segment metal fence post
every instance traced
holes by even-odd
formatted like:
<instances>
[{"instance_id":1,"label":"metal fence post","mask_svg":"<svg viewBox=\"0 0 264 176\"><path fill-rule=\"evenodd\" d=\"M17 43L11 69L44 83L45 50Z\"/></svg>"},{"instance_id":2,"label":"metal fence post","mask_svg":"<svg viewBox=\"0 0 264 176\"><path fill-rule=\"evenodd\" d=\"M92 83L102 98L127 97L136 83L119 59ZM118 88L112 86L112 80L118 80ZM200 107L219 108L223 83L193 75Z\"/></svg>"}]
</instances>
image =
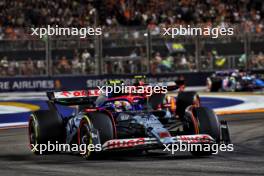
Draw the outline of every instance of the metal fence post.
<instances>
[{"instance_id":1,"label":"metal fence post","mask_svg":"<svg viewBox=\"0 0 264 176\"><path fill-rule=\"evenodd\" d=\"M199 71L201 70L201 58L200 55L201 57L200 52L200 38L198 35L195 40L195 58L196 70Z\"/></svg>"},{"instance_id":2,"label":"metal fence post","mask_svg":"<svg viewBox=\"0 0 264 176\"><path fill-rule=\"evenodd\" d=\"M97 35L95 35L94 43L95 45L95 51L94 55L95 61L95 65L96 71L95 69L95 74L98 75L102 74L102 46L101 48L102 44L101 37Z\"/></svg>"},{"instance_id":3,"label":"metal fence post","mask_svg":"<svg viewBox=\"0 0 264 176\"><path fill-rule=\"evenodd\" d=\"M95 35L94 41L95 51L94 55L95 61L95 68L96 66L95 74L97 75L101 75L102 73L102 56L101 49L102 43L101 39L102 40L101 36ZM99 23L98 18L98 13L96 8L95 8L91 10L93 11L92 12L94 16L94 26L95 30L97 28Z\"/></svg>"},{"instance_id":4,"label":"metal fence post","mask_svg":"<svg viewBox=\"0 0 264 176\"><path fill-rule=\"evenodd\" d=\"M246 32L243 36L244 40L243 44L244 42L244 53L246 56L246 60L245 69L248 70L248 57L247 53L248 55L247 50L247 35Z\"/></svg>"},{"instance_id":5,"label":"metal fence post","mask_svg":"<svg viewBox=\"0 0 264 176\"><path fill-rule=\"evenodd\" d=\"M146 44L147 58L147 73L150 73L151 71L151 62L150 64L151 60L152 46L150 30L148 29L147 29Z\"/></svg>"},{"instance_id":6,"label":"metal fence post","mask_svg":"<svg viewBox=\"0 0 264 176\"><path fill-rule=\"evenodd\" d=\"M249 36L246 32L244 35L244 52L246 56L246 60L245 69L248 71L250 68L250 59L249 61L250 55L250 47Z\"/></svg>"},{"instance_id":7,"label":"metal fence post","mask_svg":"<svg viewBox=\"0 0 264 176\"><path fill-rule=\"evenodd\" d=\"M101 34L99 37L98 35L99 41L99 45L98 43L99 47L98 51L99 65L100 69L99 70L99 74L103 74L104 70L103 67L104 69L103 58L103 47L102 42L103 44L102 39L103 39Z\"/></svg>"},{"instance_id":8,"label":"metal fence post","mask_svg":"<svg viewBox=\"0 0 264 176\"><path fill-rule=\"evenodd\" d=\"M49 45L48 43L49 47L49 74L50 76L53 75L53 66L52 51L52 39L48 38L48 41Z\"/></svg>"},{"instance_id":9,"label":"metal fence post","mask_svg":"<svg viewBox=\"0 0 264 176\"><path fill-rule=\"evenodd\" d=\"M44 39L45 45L45 52L46 68L46 74L47 76L51 76L52 74L52 68L51 70L52 66L51 51L51 47L50 38L47 34L45 41Z\"/></svg>"}]
</instances>

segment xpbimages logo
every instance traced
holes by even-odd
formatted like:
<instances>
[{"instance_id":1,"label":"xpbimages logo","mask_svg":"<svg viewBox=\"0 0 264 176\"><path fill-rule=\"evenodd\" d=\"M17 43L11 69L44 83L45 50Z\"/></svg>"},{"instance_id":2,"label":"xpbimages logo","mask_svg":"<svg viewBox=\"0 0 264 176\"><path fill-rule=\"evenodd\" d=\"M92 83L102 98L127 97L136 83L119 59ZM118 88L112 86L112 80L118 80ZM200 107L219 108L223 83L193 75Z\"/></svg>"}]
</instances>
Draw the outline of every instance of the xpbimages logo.
<instances>
[{"instance_id":1,"label":"xpbimages logo","mask_svg":"<svg viewBox=\"0 0 264 176\"><path fill-rule=\"evenodd\" d=\"M220 36L230 36L234 34L234 30L233 28L217 27L192 27L189 25L185 26L181 25L177 27L162 28L163 32L162 35L165 36L171 36L169 37L174 38L177 36L210 36L213 38L217 38Z\"/></svg>"},{"instance_id":2,"label":"xpbimages logo","mask_svg":"<svg viewBox=\"0 0 264 176\"><path fill-rule=\"evenodd\" d=\"M79 152L80 154L84 154L88 151L94 151L98 152L102 150L102 148L101 144L95 144L97 145L91 144L79 144L81 145L75 144L64 144L58 143L58 141L55 142L57 143L51 143L49 140L47 144L31 144L31 146L30 147L32 152L37 152L40 154L42 154L46 152Z\"/></svg>"},{"instance_id":3,"label":"xpbimages logo","mask_svg":"<svg viewBox=\"0 0 264 176\"><path fill-rule=\"evenodd\" d=\"M48 35L49 36L78 36L81 38L86 38L87 36L102 35L102 29L98 27L98 28L87 27L85 28L79 28L71 27L73 28L65 27L58 27L58 25L53 26L47 25L47 27L35 28L31 28L32 33L30 34L32 35L39 36L39 38L42 38Z\"/></svg>"},{"instance_id":4,"label":"xpbimages logo","mask_svg":"<svg viewBox=\"0 0 264 176\"><path fill-rule=\"evenodd\" d=\"M172 144L163 144L164 148L164 150L162 151L169 152L173 155L178 151L183 152L195 152L199 151L206 152L212 152L212 154L218 154L220 150L221 151L226 152L230 152L234 151L234 145L232 144L208 144L190 143L186 143L178 142L180 143Z\"/></svg>"},{"instance_id":5,"label":"xpbimages logo","mask_svg":"<svg viewBox=\"0 0 264 176\"><path fill-rule=\"evenodd\" d=\"M119 85L114 85L112 86L97 86L99 90L99 93L104 94L107 96L113 94L134 94L132 93L139 94L145 94L146 96L150 96L154 93L158 94L160 93L165 94L168 92L167 87L168 86L149 86L151 85L145 86L137 86Z\"/></svg>"}]
</instances>

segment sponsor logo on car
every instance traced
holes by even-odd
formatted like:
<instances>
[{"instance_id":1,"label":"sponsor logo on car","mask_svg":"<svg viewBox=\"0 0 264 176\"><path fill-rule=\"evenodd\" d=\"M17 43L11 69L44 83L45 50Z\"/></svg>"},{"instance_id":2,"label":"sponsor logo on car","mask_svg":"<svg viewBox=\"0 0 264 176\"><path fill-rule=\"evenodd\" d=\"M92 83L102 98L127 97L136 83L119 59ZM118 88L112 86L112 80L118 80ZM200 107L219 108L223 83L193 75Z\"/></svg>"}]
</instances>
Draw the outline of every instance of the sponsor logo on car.
<instances>
[{"instance_id":1,"label":"sponsor logo on car","mask_svg":"<svg viewBox=\"0 0 264 176\"><path fill-rule=\"evenodd\" d=\"M214 141L210 136L206 135L180 135L182 136L178 136L177 139L182 142L191 143L205 143L209 142L209 143Z\"/></svg>"},{"instance_id":2,"label":"sponsor logo on car","mask_svg":"<svg viewBox=\"0 0 264 176\"><path fill-rule=\"evenodd\" d=\"M110 149L121 148L125 148L134 147L138 145L144 145L145 143L145 139L143 138L138 138L134 139L129 139L115 140L111 140L106 142L103 146L103 148Z\"/></svg>"},{"instance_id":3,"label":"sponsor logo on car","mask_svg":"<svg viewBox=\"0 0 264 176\"><path fill-rule=\"evenodd\" d=\"M54 92L54 97L57 98L79 98L91 96L98 96L99 94L99 90L78 90L76 91L66 91L58 92Z\"/></svg>"}]
</instances>

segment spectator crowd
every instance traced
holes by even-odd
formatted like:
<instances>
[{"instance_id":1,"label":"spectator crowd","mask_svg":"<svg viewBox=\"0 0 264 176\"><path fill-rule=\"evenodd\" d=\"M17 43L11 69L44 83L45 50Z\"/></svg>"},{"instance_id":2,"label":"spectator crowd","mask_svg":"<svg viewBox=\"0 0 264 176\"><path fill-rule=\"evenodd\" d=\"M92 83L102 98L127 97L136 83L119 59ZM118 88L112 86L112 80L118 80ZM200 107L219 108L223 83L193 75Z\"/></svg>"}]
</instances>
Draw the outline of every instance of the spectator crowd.
<instances>
[{"instance_id":1,"label":"spectator crowd","mask_svg":"<svg viewBox=\"0 0 264 176\"><path fill-rule=\"evenodd\" d=\"M264 54L261 52L260 52L257 54L252 53L251 56L250 63L252 68L261 69L263 69L264 67Z\"/></svg>"},{"instance_id":2,"label":"spectator crowd","mask_svg":"<svg viewBox=\"0 0 264 176\"><path fill-rule=\"evenodd\" d=\"M244 32L256 34L263 34L264 30L264 1L258 0L156 0L55 0L0 0L0 41L5 40L18 40L30 38L30 27L45 27L48 25L57 25L60 27L85 27L98 25L103 28L105 39L111 30L117 33L120 29L132 27L137 27L133 32L128 32L127 36L132 35L134 39L143 40L140 36L138 31L138 27L145 29L159 31L161 27L167 27L179 25L188 25L210 27L216 26L235 27L235 33L240 34ZM157 51L152 51L150 61L147 60L146 51L135 51L127 55L129 60L108 60L104 63L103 68L106 73L131 73L146 72L148 63L150 66L150 70L153 74L171 72L184 70L193 71L197 69L196 66L200 64L203 69L207 69L214 58L218 58L220 64L224 58L217 57L212 53L208 52L208 56L201 63L197 64L193 55L189 53L181 53L177 55L169 55L163 56ZM51 71L54 74L93 74L96 72L94 55L82 48L81 50L76 49L71 57L67 55L52 56ZM44 58L26 58L23 60L16 60L4 56L0 58L0 72L1 76L7 76L24 75L26 76L47 74L47 64ZM262 52L255 54L251 54L250 63L252 68L264 68L264 57ZM116 38L115 43L111 43L111 47L117 47L116 42L122 42ZM127 38L125 45L132 41ZM137 40L134 41L135 45L139 45Z\"/></svg>"},{"instance_id":3,"label":"spectator crowd","mask_svg":"<svg viewBox=\"0 0 264 176\"><path fill-rule=\"evenodd\" d=\"M94 74L95 72L95 62L93 58L90 53L86 50L85 49L82 53L75 49L73 59L70 59L65 56L58 57L54 57L57 59L52 60L52 63L50 63L51 70L54 75L67 75L71 74L78 75L83 74L81 75ZM0 77L13 76L30 76L47 75L47 69L48 71L47 65L48 65L45 59L46 58L38 59L34 59L28 58L26 59L14 60L5 56L1 58L0 59Z\"/></svg>"},{"instance_id":4,"label":"spectator crowd","mask_svg":"<svg viewBox=\"0 0 264 176\"><path fill-rule=\"evenodd\" d=\"M33 60L30 58L23 60L18 61L18 60L9 59L7 56L2 57L4 58L0 58L0 77L13 76L26 76L45 75L46 73L46 64L44 60Z\"/></svg>"},{"instance_id":5,"label":"spectator crowd","mask_svg":"<svg viewBox=\"0 0 264 176\"><path fill-rule=\"evenodd\" d=\"M164 26L183 24L196 25L201 24L206 26L225 25L239 25L239 31L262 33L264 26L264 2L259 0L173 0L99 0L95 1L91 0L60 0L56 1L50 0L0 0L0 39L13 39L26 37L27 31L30 27L44 27L48 25L57 25L61 27L82 27L93 26L95 23L95 19L97 19L97 24L109 30L114 30L118 27L137 26L143 26L153 29Z\"/></svg>"}]
</instances>

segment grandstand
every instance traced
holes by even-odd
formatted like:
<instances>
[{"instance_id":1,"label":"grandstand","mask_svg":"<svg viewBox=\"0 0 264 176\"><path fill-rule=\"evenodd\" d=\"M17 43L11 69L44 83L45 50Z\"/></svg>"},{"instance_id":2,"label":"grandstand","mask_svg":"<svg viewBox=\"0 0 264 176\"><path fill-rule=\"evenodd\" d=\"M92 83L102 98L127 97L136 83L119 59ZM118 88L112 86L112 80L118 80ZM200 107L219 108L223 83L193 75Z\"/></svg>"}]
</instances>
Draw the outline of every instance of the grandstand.
<instances>
[{"instance_id":1,"label":"grandstand","mask_svg":"<svg viewBox=\"0 0 264 176\"><path fill-rule=\"evenodd\" d=\"M195 0L114 0L81 0L77 1L67 0L55 1L27 0L23 1L19 0L1 0L0 5L0 59L0 77L29 76L74 75L104 75L137 74L141 73L148 74L199 72L236 68L240 69L259 70L264 70L264 32L264 3L260 0L209 0L205 1ZM197 37L185 36L178 37L174 39L160 35L162 27L178 25L208 26L213 27L229 26L234 28L234 35L214 39L202 36ZM30 36L30 27L44 27L48 25L64 27L78 27L97 26L103 28L103 35L98 37L92 36L82 39L75 37L56 37L50 36L44 40L34 36Z\"/></svg>"}]
</instances>

